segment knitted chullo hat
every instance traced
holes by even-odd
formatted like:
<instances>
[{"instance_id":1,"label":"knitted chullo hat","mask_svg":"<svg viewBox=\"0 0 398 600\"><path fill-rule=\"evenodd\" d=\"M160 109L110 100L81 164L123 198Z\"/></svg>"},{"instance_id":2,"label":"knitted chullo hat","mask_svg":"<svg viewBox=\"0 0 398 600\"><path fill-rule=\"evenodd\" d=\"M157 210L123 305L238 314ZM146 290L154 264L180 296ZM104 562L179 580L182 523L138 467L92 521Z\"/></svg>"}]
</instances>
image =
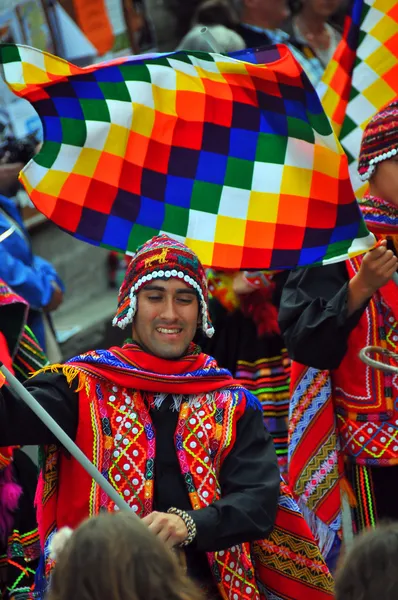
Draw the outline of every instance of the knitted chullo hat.
<instances>
[{"instance_id":1,"label":"knitted chullo hat","mask_svg":"<svg viewBox=\"0 0 398 600\"><path fill-rule=\"evenodd\" d=\"M123 329L132 322L137 308L137 293L148 282L159 279L177 278L189 285L197 292L202 320L202 329L209 338L214 332L210 318L208 306L208 293L206 275L203 267L195 253L183 244L165 235L160 235L154 237L139 248L131 260L119 293L117 311L112 324Z\"/></svg>"},{"instance_id":2,"label":"knitted chullo hat","mask_svg":"<svg viewBox=\"0 0 398 600\"><path fill-rule=\"evenodd\" d=\"M375 115L369 122L364 131L360 153L358 171L362 180L367 181L375 171L377 164L398 154L398 100L395 100Z\"/></svg>"}]
</instances>

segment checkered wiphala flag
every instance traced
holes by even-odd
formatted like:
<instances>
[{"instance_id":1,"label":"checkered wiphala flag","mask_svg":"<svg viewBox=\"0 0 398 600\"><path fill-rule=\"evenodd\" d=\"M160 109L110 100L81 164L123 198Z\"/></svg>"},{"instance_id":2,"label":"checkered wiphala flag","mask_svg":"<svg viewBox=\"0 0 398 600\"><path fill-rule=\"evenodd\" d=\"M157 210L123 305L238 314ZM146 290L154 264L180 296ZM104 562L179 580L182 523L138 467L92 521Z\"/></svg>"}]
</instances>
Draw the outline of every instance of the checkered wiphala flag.
<instances>
[{"instance_id":1,"label":"checkered wiphala flag","mask_svg":"<svg viewBox=\"0 0 398 600\"><path fill-rule=\"evenodd\" d=\"M326 70L318 91L327 115L328 115L348 157L350 174L355 192L361 195L364 185L357 173L358 158L363 131L371 117L385 105L398 97L398 2L394 0L354 0L352 12L346 22L343 38L336 51L333 59Z\"/></svg>"},{"instance_id":2,"label":"checkered wiphala flag","mask_svg":"<svg viewBox=\"0 0 398 600\"><path fill-rule=\"evenodd\" d=\"M6 82L14 92L30 101L42 119L44 134L43 148L21 173L21 179L35 206L52 221L77 238L110 249L131 252L159 231L174 236L196 251L205 265L221 268L249 268L276 269L334 262L368 250L375 242L363 223L350 182L347 159L323 110L319 98L285 45L233 56L179 52L166 55L123 58L82 69L53 56L28 47L1 45L0 57Z\"/></svg>"}]
</instances>

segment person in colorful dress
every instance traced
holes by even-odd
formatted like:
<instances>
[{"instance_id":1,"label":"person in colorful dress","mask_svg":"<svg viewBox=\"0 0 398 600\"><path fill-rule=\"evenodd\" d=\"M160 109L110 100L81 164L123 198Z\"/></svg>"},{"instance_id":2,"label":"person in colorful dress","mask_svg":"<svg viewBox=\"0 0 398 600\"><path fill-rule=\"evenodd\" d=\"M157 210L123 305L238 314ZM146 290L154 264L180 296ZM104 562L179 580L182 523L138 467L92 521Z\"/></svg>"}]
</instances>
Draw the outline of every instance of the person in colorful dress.
<instances>
[{"instance_id":1,"label":"person in colorful dress","mask_svg":"<svg viewBox=\"0 0 398 600\"><path fill-rule=\"evenodd\" d=\"M208 271L209 290L211 295L210 306L212 319L215 324L215 335L203 343L204 351L214 356L220 366L227 368L241 383L257 397L262 407L265 426L271 434L278 457L278 463L282 474L286 473L288 444L288 418L290 394L290 362L284 341L281 337L277 320L280 295L287 276L286 272L270 273L257 271L228 273L216 271Z\"/></svg>"},{"instance_id":2,"label":"person in colorful dress","mask_svg":"<svg viewBox=\"0 0 398 600\"><path fill-rule=\"evenodd\" d=\"M23 450L9 446L0 448L0 599L5 600L27 600L30 596L30 591L34 583L34 578L40 555L39 537L34 506L34 498L37 482L37 467ZM0 362L15 374L20 381L24 381L31 373L47 364L47 360L31 330L26 325L28 306L26 302L12 291L1 279L0 281Z\"/></svg>"},{"instance_id":3,"label":"person in colorful dress","mask_svg":"<svg viewBox=\"0 0 398 600\"><path fill-rule=\"evenodd\" d=\"M261 408L257 400L211 358L192 342L198 328L208 336L214 334L207 307L208 294L204 269L193 251L164 234L151 239L139 249L130 263L120 293L114 324L122 328L131 327L133 339L124 346L89 352L62 365L52 365L35 376L26 386L40 404L50 413L110 482L149 529L169 546L183 548L188 574L204 588L209 598L266 598L268 593L283 595L292 584L296 586L297 599L327 599L332 597L332 581L309 529L280 478L275 451L269 433L264 429ZM44 553L43 568L37 577L36 592L40 598L44 594L52 564L48 549L55 531L64 526L76 528L82 520L103 510L114 511L116 507L75 460L65 454L47 429L9 389L2 387L0 401L0 443L46 444L46 454L38 492L38 519Z\"/></svg>"},{"instance_id":4,"label":"person in colorful dress","mask_svg":"<svg viewBox=\"0 0 398 600\"><path fill-rule=\"evenodd\" d=\"M18 207L13 199L18 189L18 182L16 168L13 172L14 180L10 177L2 180L1 173L9 170L10 164L0 164L0 278L4 281L29 304L28 323L40 345L47 353L51 361L59 361L61 355L55 337L50 315L54 311L61 305L65 288L62 281L51 263L33 253L29 234L24 224Z\"/></svg>"},{"instance_id":5,"label":"person in colorful dress","mask_svg":"<svg viewBox=\"0 0 398 600\"><path fill-rule=\"evenodd\" d=\"M292 366L292 394L289 430L289 483L309 511L309 518L327 550L333 542L333 535L340 535L342 526L341 491L352 506L354 532L376 524L381 519L398 519L398 446L397 377L364 365L359 356L360 349L369 346L377 346L398 352L398 298L396 278L398 246L398 102L393 102L373 117L364 131L359 161L359 172L362 179L369 182L369 188L360 204L366 224L378 239L378 246L363 257L354 258L344 263L292 272L283 290L279 321L290 355L295 361Z\"/></svg>"}]
</instances>

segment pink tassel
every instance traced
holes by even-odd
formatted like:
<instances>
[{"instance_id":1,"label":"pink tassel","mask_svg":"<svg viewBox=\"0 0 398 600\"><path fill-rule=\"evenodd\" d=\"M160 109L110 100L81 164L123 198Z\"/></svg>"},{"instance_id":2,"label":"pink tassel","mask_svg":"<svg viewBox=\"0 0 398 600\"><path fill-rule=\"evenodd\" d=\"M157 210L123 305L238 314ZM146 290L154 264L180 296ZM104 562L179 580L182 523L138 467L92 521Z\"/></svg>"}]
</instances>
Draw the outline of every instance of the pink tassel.
<instances>
[{"instance_id":1,"label":"pink tassel","mask_svg":"<svg viewBox=\"0 0 398 600\"><path fill-rule=\"evenodd\" d=\"M45 534L43 523L43 505L42 501L44 494L44 486L45 484L42 470L40 471L35 497L34 503L36 510L36 517L41 547L44 548Z\"/></svg>"},{"instance_id":2,"label":"pink tassel","mask_svg":"<svg viewBox=\"0 0 398 600\"><path fill-rule=\"evenodd\" d=\"M1 471L0 472L0 538L3 543L5 542L12 531L14 516L14 514L18 507L19 499L22 493L22 488L13 480L12 465L10 465Z\"/></svg>"}]
</instances>

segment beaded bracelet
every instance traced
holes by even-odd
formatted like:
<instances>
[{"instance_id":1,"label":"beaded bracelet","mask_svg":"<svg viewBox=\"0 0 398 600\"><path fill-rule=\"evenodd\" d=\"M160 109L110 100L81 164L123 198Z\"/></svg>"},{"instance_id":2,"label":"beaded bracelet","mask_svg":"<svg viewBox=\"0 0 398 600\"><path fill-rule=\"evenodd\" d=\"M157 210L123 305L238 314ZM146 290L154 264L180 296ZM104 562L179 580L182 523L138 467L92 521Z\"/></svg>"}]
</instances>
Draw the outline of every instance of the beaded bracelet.
<instances>
[{"instance_id":1,"label":"beaded bracelet","mask_svg":"<svg viewBox=\"0 0 398 600\"><path fill-rule=\"evenodd\" d=\"M177 508L171 507L167 512L170 514L174 514L180 517L183 521L186 527L188 532L188 536L185 541L180 544L181 547L184 547L192 543L196 536L197 531L196 529L196 525L192 517L186 512Z\"/></svg>"}]
</instances>

